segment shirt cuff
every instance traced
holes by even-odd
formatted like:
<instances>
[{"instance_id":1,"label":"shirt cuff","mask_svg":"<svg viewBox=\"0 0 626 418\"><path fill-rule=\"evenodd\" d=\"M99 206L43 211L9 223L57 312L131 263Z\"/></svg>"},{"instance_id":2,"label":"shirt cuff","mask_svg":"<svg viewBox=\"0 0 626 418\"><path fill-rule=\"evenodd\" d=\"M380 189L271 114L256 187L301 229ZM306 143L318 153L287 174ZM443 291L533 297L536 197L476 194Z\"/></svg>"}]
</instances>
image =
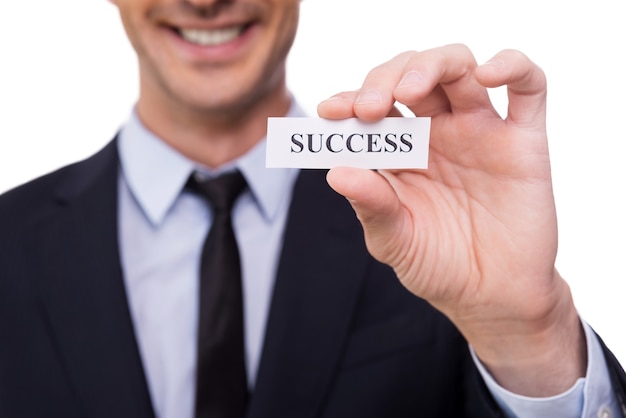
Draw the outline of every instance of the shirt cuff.
<instances>
[{"instance_id":1,"label":"shirt cuff","mask_svg":"<svg viewBox=\"0 0 626 418\"><path fill-rule=\"evenodd\" d=\"M573 386L564 393L554 396L542 398L535 398L518 395L505 389L498 384L478 358L470 345L470 351L476 366L494 398L507 417L530 418L543 417L566 418L593 417L606 418L619 417L618 403L611 384L605 359L599 341L595 334L587 324L583 322L583 327L586 337L588 357L586 377L578 379Z\"/></svg>"}]
</instances>

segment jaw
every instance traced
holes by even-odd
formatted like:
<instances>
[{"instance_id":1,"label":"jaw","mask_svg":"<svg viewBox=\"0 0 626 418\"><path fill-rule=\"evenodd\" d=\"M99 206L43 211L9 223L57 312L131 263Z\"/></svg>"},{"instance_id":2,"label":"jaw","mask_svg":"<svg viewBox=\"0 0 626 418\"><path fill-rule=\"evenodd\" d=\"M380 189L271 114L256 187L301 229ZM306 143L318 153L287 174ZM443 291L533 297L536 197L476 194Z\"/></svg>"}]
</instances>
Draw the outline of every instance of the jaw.
<instances>
[{"instance_id":1,"label":"jaw","mask_svg":"<svg viewBox=\"0 0 626 418\"><path fill-rule=\"evenodd\" d=\"M204 16L186 9L188 2L174 2L131 13L139 0L127 0L125 12L125 27L139 56L140 94L136 109L141 119L149 129L172 146L191 158L212 165L235 157L255 144L265 133L267 116L280 116L287 112L291 99L286 87L285 72L286 56L295 36L298 14L298 0L259 1L223 3L224 7L218 14ZM208 149L212 155L205 155ZM207 147L208 140L212 145Z\"/></svg>"},{"instance_id":2,"label":"jaw","mask_svg":"<svg viewBox=\"0 0 626 418\"><path fill-rule=\"evenodd\" d=\"M247 113L250 109L272 100L269 96L284 96L284 69L286 56L294 37L297 24L299 2L292 0L233 2L218 2L220 9L190 7L188 2L173 2L169 4L160 4L144 9L142 13L132 13L137 0L128 0L123 14L127 31L139 55L142 108L160 108L162 115L188 112L188 116L204 114L206 118L239 112Z\"/></svg>"}]
</instances>

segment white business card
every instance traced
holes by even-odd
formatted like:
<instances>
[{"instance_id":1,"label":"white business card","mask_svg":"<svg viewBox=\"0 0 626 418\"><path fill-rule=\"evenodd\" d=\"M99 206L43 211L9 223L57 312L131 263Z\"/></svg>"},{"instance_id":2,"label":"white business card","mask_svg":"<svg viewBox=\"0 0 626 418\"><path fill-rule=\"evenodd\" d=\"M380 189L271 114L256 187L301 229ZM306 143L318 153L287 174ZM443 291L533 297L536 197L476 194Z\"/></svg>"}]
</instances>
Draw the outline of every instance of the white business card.
<instances>
[{"instance_id":1,"label":"white business card","mask_svg":"<svg viewBox=\"0 0 626 418\"><path fill-rule=\"evenodd\" d=\"M365 122L356 118L340 120L330 120L319 118L268 118L266 161L266 168L332 168L338 166L345 166L374 169L425 169L428 165L428 159L430 128L430 118L424 117L409 118L389 117L373 123Z\"/></svg>"}]
</instances>

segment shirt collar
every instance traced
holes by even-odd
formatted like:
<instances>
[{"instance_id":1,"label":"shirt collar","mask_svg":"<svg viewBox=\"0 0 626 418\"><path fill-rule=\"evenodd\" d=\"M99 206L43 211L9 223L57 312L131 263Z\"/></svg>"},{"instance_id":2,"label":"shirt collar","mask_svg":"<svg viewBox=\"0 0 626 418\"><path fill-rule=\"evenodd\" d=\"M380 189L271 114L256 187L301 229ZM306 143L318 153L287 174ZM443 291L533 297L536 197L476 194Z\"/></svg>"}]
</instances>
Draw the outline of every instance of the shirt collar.
<instances>
[{"instance_id":1,"label":"shirt collar","mask_svg":"<svg viewBox=\"0 0 626 418\"><path fill-rule=\"evenodd\" d=\"M211 171L176 151L146 128L141 122L134 111L126 124L122 127L118 139L119 152L123 177L132 194L151 223L156 226L160 225L180 194L192 172L197 169L210 177L237 167L245 177L252 194L264 217L269 221L274 220L282 201L290 195L291 188L299 170L286 168L265 168L265 138L242 157L216 171ZM304 115L304 111L294 102L286 116L292 117Z\"/></svg>"}]
</instances>

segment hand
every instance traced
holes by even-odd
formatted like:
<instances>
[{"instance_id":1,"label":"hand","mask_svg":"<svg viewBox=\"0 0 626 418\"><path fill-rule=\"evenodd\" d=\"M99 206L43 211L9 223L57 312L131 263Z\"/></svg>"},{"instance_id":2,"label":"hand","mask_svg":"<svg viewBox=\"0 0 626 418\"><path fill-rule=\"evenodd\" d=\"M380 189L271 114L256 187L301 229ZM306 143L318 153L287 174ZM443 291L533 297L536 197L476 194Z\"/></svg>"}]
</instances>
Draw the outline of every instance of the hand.
<instances>
[{"instance_id":1,"label":"hand","mask_svg":"<svg viewBox=\"0 0 626 418\"><path fill-rule=\"evenodd\" d=\"M427 51L404 53L370 71L359 91L341 93L318 105L320 117L335 119L357 117L372 121L388 115L399 115L393 106L396 101L405 105L416 115L432 117L429 165L428 170L373 171L338 167L328 173L328 183L350 200L363 226L368 248L374 257L392 266L403 284L413 293L427 300L451 319L474 347L478 355L502 386L521 394L531 396L547 396L566 390L585 372L586 353L581 328L568 287L554 268L557 246L557 229L545 124L546 82L543 72L519 51L503 50L486 64L478 66L471 52L462 45L452 45ZM504 119L493 109L486 88L507 85L509 101L508 115Z\"/></svg>"}]
</instances>

